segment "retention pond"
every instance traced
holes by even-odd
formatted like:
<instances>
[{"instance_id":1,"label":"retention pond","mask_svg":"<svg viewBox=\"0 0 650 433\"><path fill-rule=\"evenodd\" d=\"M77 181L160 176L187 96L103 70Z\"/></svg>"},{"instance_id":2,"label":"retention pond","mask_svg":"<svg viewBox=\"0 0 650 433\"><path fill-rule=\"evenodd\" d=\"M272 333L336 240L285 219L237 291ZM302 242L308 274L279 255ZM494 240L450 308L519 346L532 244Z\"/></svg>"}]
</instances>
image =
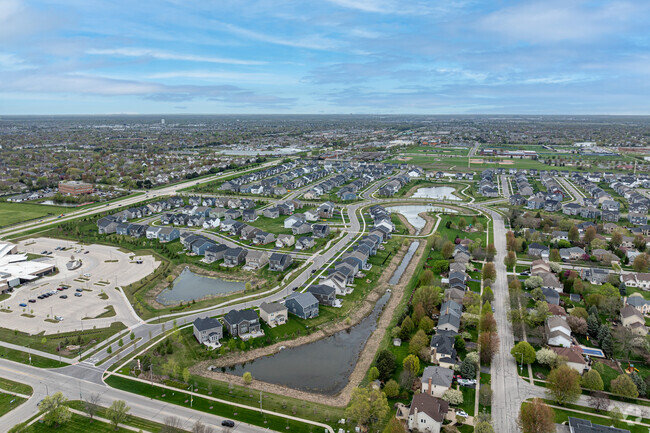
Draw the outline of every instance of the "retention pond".
<instances>
[{"instance_id":1,"label":"retention pond","mask_svg":"<svg viewBox=\"0 0 650 433\"><path fill-rule=\"evenodd\" d=\"M193 272L186 267L174 281L171 288L164 289L156 298L157 302L163 305L171 305L181 302L190 302L194 300L198 300L212 296L216 296L244 290L245 286L245 282L235 281L229 281L218 278L209 277L200 275Z\"/></svg>"}]
</instances>

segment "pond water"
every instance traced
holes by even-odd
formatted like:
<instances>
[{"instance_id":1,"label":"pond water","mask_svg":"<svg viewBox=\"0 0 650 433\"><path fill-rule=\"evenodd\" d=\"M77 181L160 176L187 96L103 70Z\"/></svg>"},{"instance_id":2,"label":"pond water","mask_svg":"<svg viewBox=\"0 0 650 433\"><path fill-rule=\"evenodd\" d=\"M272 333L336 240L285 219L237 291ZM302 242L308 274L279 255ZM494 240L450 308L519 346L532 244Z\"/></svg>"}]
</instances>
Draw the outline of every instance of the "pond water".
<instances>
[{"instance_id":1,"label":"pond water","mask_svg":"<svg viewBox=\"0 0 650 433\"><path fill-rule=\"evenodd\" d=\"M365 318L357 325L348 330L339 332L327 338L300 346L283 350L271 356L261 358L246 364L242 364L230 367L229 373L241 376L246 372L250 372L255 379L300 390L330 395L338 393L347 385L350 375L354 369L361 351L372 333L376 328L377 319L390 296L389 291L379 299L370 315ZM290 322L293 316L289 317Z\"/></svg>"},{"instance_id":2,"label":"pond water","mask_svg":"<svg viewBox=\"0 0 650 433\"><path fill-rule=\"evenodd\" d=\"M245 282L235 281L229 281L218 278L204 276L196 274L186 267L174 281L171 288L164 289L157 297L156 301L164 305L169 305L177 303L181 301L186 302L194 300L199 300L209 296L230 293L244 290L245 286Z\"/></svg>"},{"instance_id":3,"label":"pond water","mask_svg":"<svg viewBox=\"0 0 650 433\"><path fill-rule=\"evenodd\" d=\"M414 198L427 198L443 200L447 200L460 201L461 199L453 194L455 191L455 187L443 186L436 186L432 187L426 187L418 188L412 196Z\"/></svg>"},{"instance_id":4,"label":"pond water","mask_svg":"<svg viewBox=\"0 0 650 433\"><path fill-rule=\"evenodd\" d=\"M40 204L54 206L66 207L70 207L71 208L80 206L80 204L72 203L56 203L52 200L47 200L40 202Z\"/></svg>"},{"instance_id":5,"label":"pond water","mask_svg":"<svg viewBox=\"0 0 650 433\"><path fill-rule=\"evenodd\" d=\"M419 216L420 213L425 212L436 212L457 213L457 211L453 209L440 207L441 206L421 205L403 205L399 206L385 207L390 213L401 213L416 230L416 235L426 226L426 220Z\"/></svg>"},{"instance_id":6,"label":"pond water","mask_svg":"<svg viewBox=\"0 0 650 433\"><path fill-rule=\"evenodd\" d=\"M397 285L402 275L408 266L415 252L419 246L419 241L414 241L410 246L402 261L394 273L391 277L389 281L389 285Z\"/></svg>"}]
</instances>

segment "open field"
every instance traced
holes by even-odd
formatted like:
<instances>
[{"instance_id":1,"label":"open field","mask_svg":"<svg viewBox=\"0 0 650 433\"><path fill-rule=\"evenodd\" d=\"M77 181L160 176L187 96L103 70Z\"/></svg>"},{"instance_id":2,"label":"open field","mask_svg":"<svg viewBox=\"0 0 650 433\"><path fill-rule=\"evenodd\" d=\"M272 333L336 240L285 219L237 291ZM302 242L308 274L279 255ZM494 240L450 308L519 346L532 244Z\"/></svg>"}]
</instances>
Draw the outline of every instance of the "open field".
<instances>
[{"instance_id":1,"label":"open field","mask_svg":"<svg viewBox=\"0 0 650 433\"><path fill-rule=\"evenodd\" d=\"M63 214L67 213L78 208L45 205L32 203L15 203L0 201L0 226L6 226L47 216Z\"/></svg>"}]
</instances>

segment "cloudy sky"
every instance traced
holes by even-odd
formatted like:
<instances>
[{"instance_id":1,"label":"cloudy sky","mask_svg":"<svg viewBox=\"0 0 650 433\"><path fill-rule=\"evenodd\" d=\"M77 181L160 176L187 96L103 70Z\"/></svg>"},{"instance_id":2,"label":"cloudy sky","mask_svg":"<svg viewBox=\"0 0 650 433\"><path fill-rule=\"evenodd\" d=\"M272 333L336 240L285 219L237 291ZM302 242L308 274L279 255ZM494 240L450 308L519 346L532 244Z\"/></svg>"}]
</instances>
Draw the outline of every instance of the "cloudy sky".
<instances>
[{"instance_id":1,"label":"cloudy sky","mask_svg":"<svg viewBox=\"0 0 650 433\"><path fill-rule=\"evenodd\" d=\"M650 1L517 0L425 0L256 0L245 1L223 0L80 0L38 1L0 0L0 114L208 113L359 113L650 114Z\"/></svg>"}]
</instances>

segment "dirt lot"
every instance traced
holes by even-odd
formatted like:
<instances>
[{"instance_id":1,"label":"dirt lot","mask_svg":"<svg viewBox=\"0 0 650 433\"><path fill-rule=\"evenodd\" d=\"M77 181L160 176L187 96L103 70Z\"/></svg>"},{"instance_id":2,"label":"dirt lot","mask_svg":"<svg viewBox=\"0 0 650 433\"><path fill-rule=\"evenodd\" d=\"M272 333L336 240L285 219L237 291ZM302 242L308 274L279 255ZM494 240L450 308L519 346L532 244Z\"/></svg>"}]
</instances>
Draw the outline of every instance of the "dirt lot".
<instances>
[{"instance_id":1,"label":"dirt lot","mask_svg":"<svg viewBox=\"0 0 650 433\"><path fill-rule=\"evenodd\" d=\"M39 254L48 251L46 257L38 260L54 263L59 271L57 274L37 279L16 289L9 299L2 302L3 309L12 311L0 314L0 326L13 329L18 329L32 334L41 332L50 333L71 331L95 327L100 328L108 326L113 322L120 321L129 327L139 321L126 298L116 287L129 284L139 280L152 273L159 264L152 256L138 257L143 263L136 263L133 255L117 248L103 245L94 245L82 246L73 242L47 238L38 238L21 241L18 246L20 252ZM45 299L37 299L40 294L56 290L62 283L71 287L67 290L61 291ZM69 271L66 266L72 257L81 260L81 267ZM55 316L60 316L64 319L55 323L49 321ZM110 305L114 308L115 314L105 313ZM82 289L81 296L75 296L76 289ZM20 307L19 303L26 303L28 307ZM96 318L104 313L108 317ZM66 250L55 250L63 246ZM30 299L37 301L30 303Z\"/></svg>"}]
</instances>

